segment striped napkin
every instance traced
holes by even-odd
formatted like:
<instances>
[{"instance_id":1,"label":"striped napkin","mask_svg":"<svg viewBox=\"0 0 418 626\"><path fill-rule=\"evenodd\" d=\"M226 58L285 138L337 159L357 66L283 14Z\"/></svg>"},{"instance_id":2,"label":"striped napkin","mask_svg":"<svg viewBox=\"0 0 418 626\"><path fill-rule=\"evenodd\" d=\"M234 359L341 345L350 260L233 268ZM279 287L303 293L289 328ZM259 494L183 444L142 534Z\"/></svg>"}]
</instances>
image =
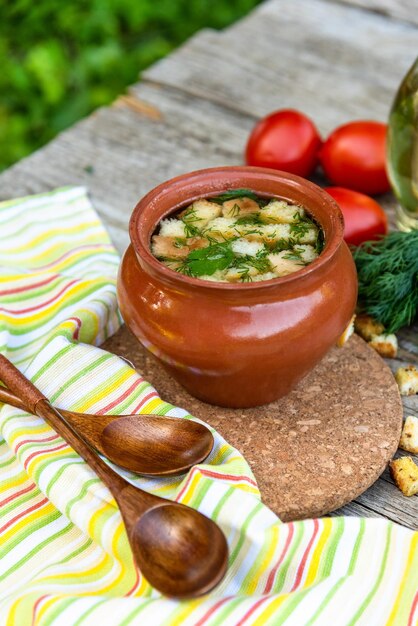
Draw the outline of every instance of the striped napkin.
<instances>
[{"instance_id":1,"label":"striped napkin","mask_svg":"<svg viewBox=\"0 0 418 626\"><path fill-rule=\"evenodd\" d=\"M353 624L411 626L418 623L418 534L383 520L351 518L320 519L284 524L261 502L256 482L242 455L215 432L215 447L208 460L181 477L162 479L142 478L123 472L134 483L151 492L199 509L218 523L226 535L230 551L229 571L223 582L209 595L190 601L176 601L163 597L150 586L134 565L122 520L111 494L87 465L43 420L3 404L0 415L0 623L9 626L49 625L84 626L89 624L159 626L259 625L320 626ZM0 203L0 348L57 406L83 412L116 413L144 412L193 419L187 412L160 399L155 389L121 359L97 347L121 325L115 294L115 278L119 260L83 188L65 188L47 194Z\"/></svg>"}]
</instances>

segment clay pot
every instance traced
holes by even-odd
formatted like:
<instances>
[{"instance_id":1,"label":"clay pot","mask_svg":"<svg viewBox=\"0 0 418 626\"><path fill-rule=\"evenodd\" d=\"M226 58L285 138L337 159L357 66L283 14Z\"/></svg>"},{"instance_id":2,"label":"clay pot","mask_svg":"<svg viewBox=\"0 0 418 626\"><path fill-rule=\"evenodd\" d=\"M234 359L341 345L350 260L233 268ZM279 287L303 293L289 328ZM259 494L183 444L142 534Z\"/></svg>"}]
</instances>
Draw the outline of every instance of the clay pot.
<instances>
[{"instance_id":1,"label":"clay pot","mask_svg":"<svg viewBox=\"0 0 418 626\"><path fill-rule=\"evenodd\" d=\"M147 194L135 207L130 222L131 245L123 257L118 279L118 296L121 312L128 327L138 339L163 365L168 372L195 397L212 404L231 407L247 407L265 404L285 395L314 367L337 340L348 324L355 308L357 293L356 272L351 253L343 240L343 218L338 206L330 196L315 184L294 175L273 170L249 167L223 167L192 172L164 183ZM316 260L296 273L267 281L239 284L217 283L188 277L168 269L153 256L150 250L150 240L157 224L171 213L201 197L208 197L233 188L249 188L262 195L281 198L305 206L322 228L325 235L325 248Z\"/></svg>"}]
</instances>

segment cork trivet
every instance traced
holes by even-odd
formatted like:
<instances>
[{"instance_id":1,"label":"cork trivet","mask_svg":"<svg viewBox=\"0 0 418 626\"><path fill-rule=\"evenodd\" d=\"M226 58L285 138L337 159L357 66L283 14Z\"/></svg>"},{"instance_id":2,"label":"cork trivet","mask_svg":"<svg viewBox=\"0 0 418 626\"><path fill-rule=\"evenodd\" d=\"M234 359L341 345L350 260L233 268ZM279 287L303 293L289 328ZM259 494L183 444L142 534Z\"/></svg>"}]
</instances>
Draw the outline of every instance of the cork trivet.
<instances>
[{"instance_id":1,"label":"cork trivet","mask_svg":"<svg viewBox=\"0 0 418 626\"><path fill-rule=\"evenodd\" d=\"M228 409L211 406L190 396L133 337L125 327L103 345L106 349L130 360L147 380L153 384L163 399L182 407L216 428L221 435L244 455L256 477L263 500L283 521L288 521L323 515L340 507L357 497L377 479L395 452L399 441L402 421L402 407L396 382L383 360L359 337L353 336L343 348L333 348L323 360L287 397L263 407L244 409Z\"/></svg>"}]
</instances>

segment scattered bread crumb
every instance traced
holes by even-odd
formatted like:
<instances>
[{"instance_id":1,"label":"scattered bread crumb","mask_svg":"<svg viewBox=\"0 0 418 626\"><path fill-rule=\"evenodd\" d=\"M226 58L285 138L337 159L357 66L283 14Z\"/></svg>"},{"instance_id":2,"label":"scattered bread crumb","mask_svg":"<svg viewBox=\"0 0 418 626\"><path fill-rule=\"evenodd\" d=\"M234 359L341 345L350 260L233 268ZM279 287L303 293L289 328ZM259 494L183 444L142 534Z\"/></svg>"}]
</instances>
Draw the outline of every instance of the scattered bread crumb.
<instances>
[{"instance_id":1,"label":"scattered bread crumb","mask_svg":"<svg viewBox=\"0 0 418 626\"><path fill-rule=\"evenodd\" d=\"M383 357L390 358L395 358L397 354L398 344L396 336L393 334L380 334L378 335L373 335L371 340L367 343L374 349Z\"/></svg>"},{"instance_id":2,"label":"scattered bread crumb","mask_svg":"<svg viewBox=\"0 0 418 626\"><path fill-rule=\"evenodd\" d=\"M403 428L399 446L401 448L404 450L414 454L418 454L418 418L414 416L408 416L405 421Z\"/></svg>"},{"instance_id":3,"label":"scattered bread crumb","mask_svg":"<svg viewBox=\"0 0 418 626\"><path fill-rule=\"evenodd\" d=\"M413 395L418 393L418 370L414 366L410 365L406 367L402 367L397 370L395 374L395 378L399 388L401 395Z\"/></svg>"},{"instance_id":4,"label":"scattered bread crumb","mask_svg":"<svg viewBox=\"0 0 418 626\"><path fill-rule=\"evenodd\" d=\"M394 460L390 463L390 469L394 480L397 486L402 492L404 495L409 497L418 493L418 467L410 457L401 457L401 458Z\"/></svg>"},{"instance_id":5,"label":"scattered bread crumb","mask_svg":"<svg viewBox=\"0 0 418 626\"><path fill-rule=\"evenodd\" d=\"M358 314L355 320L355 332L367 341L371 341L375 336L380 335L384 332L384 326L379 322L369 315L365 314Z\"/></svg>"},{"instance_id":6,"label":"scattered bread crumb","mask_svg":"<svg viewBox=\"0 0 418 626\"><path fill-rule=\"evenodd\" d=\"M351 319L348 325L342 334L339 338L337 342L337 347L342 347L354 333L354 326L356 315L354 314Z\"/></svg>"}]
</instances>

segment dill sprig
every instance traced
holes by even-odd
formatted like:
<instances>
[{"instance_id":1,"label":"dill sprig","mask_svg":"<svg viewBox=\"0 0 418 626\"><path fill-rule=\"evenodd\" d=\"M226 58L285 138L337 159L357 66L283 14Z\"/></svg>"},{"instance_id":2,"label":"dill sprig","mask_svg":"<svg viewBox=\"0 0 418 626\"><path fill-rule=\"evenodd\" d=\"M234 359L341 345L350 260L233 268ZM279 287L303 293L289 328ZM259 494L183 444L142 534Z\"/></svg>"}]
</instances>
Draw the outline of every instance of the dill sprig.
<instances>
[{"instance_id":1,"label":"dill sprig","mask_svg":"<svg viewBox=\"0 0 418 626\"><path fill-rule=\"evenodd\" d=\"M197 214L195 209L191 206L183 215L181 219L183 221L184 225L185 234L187 238L195 237L201 235L201 229L195 224L200 222L200 219Z\"/></svg>"},{"instance_id":2,"label":"dill sprig","mask_svg":"<svg viewBox=\"0 0 418 626\"><path fill-rule=\"evenodd\" d=\"M418 302L418 231L406 232L394 232L375 242L367 242L359 246L353 253L354 259L357 267L359 283L359 301L361 308L382 323L388 333L395 332L404 326L410 325L414 320L417 314Z\"/></svg>"}]
</instances>

